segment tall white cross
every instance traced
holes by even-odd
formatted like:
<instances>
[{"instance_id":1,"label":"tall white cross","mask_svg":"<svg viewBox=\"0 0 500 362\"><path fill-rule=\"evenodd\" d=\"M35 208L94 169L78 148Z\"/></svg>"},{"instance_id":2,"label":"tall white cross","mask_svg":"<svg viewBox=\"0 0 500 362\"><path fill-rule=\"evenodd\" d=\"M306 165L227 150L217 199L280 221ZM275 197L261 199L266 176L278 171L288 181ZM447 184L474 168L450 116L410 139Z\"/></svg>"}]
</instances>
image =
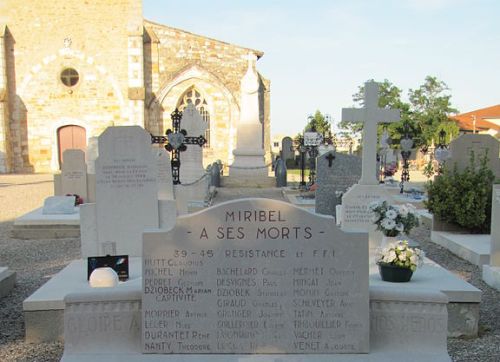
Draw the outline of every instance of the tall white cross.
<instances>
[{"instance_id":1,"label":"tall white cross","mask_svg":"<svg viewBox=\"0 0 500 362\"><path fill-rule=\"evenodd\" d=\"M377 185L376 170L377 134L377 124L395 122L400 120L400 109L387 109L378 107L379 95L378 97L379 84L373 81L365 82L364 89L364 107L360 109L352 108L342 108L342 121L359 122L364 122L362 138L363 138L362 161L362 175L359 184L364 185Z\"/></svg>"}]
</instances>

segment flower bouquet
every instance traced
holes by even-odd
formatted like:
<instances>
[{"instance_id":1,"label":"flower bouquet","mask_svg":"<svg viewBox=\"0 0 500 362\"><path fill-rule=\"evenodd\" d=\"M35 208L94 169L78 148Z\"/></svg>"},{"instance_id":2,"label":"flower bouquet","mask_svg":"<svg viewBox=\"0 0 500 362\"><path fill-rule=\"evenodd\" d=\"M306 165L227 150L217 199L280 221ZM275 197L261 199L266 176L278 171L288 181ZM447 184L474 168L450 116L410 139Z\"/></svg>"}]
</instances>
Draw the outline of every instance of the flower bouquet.
<instances>
[{"instance_id":1,"label":"flower bouquet","mask_svg":"<svg viewBox=\"0 0 500 362\"><path fill-rule=\"evenodd\" d=\"M425 253L419 249L408 247L408 240L400 240L400 241L389 243L388 246L382 249L377 257L377 262L382 280L394 282L405 282L409 281L414 271L423 264Z\"/></svg>"},{"instance_id":2,"label":"flower bouquet","mask_svg":"<svg viewBox=\"0 0 500 362\"><path fill-rule=\"evenodd\" d=\"M386 236L391 237L395 237L402 233L408 234L413 228L419 225L419 219L414 206L409 204L405 205L390 205L385 201L381 202L372 202L369 206L370 210L374 212L373 221L377 226L377 230L379 230Z\"/></svg>"}]
</instances>

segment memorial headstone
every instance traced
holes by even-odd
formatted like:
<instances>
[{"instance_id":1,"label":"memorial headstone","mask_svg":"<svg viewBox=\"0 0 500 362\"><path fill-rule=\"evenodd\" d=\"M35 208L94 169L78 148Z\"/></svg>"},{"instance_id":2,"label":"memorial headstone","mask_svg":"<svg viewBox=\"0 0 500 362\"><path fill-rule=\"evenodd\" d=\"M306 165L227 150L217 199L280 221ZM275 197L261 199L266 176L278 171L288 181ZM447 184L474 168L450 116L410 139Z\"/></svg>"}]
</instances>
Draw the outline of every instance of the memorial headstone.
<instances>
[{"instance_id":1,"label":"memorial headstone","mask_svg":"<svg viewBox=\"0 0 500 362\"><path fill-rule=\"evenodd\" d=\"M167 232L144 232L142 317L143 353L207 354L266 353L316 354L335 353L367 353L369 349L368 256L367 236L363 233L345 233L338 228L329 216L316 215L284 202L266 199L244 199L221 204L196 214L179 217L174 228Z\"/></svg>"},{"instance_id":2,"label":"memorial headstone","mask_svg":"<svg viewBox=\"0 0 500 362\"><path fill-rule=\"evenodd\" d=\"M96 161L96 203L81 209L82 256L103 255L103 247L111 242L116 243L116 253L133 256L141 256L142 252L141 243L143 229L148 228L159 228L158 183L157 160L151 152L151 136L139 126L125 126L123 127L109 127L99 137L99 156Z\"/></svg>"},{"instance_id":3,"label":"memorial headstone","mask_svg":"<svg viewBox=\"0 0 500 362\"><path fill-rule=\"evenodd\" d=\"M63 154L63 163L61 169L61 183L62 195L73 194L79 195L86 202L88 201L87 178L87 168L85 160L85 152L79 149L66 149Z\"/></svg>"},{"instance_id":4,"label":"memorial headstone","mask_svg":"<svg viewBox=\"0 0 500 362\"><path fill-rule=\"evenodd\" d=\"M445 166L451 169L456 165L458 170L463 170L470 164L471 152L474 152L475 165L479 165L481 159L487 154L488 160L487 166L494 172L496 178L500 178L500 160L499 156L500 150L500 141L487 134L463 134L451 142L449 146L451 157L446 162Z\"/></svg>"},{"instance_id":5,"label":"memorial headstone","mask_svg":"<svg viewBox=\"0 0 500 362\"><path fill-rule=\"evenodd\" d=\"M317 158L317 187L315 195L315 209L316 213L336 216L336 205L340 204L342 196L350 187L358 182L361 176L361 158L357 156L331 152L322 155Z\"/></svg>"},{"instance_id":6,"label":"memorial headstone","mask_svg":"<svg viewBox=\"0 0 500 362\"><path fill-rule=\"evenodd\" d=\"M391 200L389 193L380 185L376 177L377 172L376 163L377 133L377 124L382 122L386 123L398 121L400 118L400 111L396 109L387 109L378 107L378 93L379 87L376 82L370 81L365 83L364 88L364 107L360 109L356 109L352 108L342 109L342 121L358 121L363 122L362 172L359 183L354 185L342 198L342 210L341 221L343 230L358 230L371 231L375 230L375 226L372 221L372 214L368 207L371 201Z\"/></svg>"}]
</instances>

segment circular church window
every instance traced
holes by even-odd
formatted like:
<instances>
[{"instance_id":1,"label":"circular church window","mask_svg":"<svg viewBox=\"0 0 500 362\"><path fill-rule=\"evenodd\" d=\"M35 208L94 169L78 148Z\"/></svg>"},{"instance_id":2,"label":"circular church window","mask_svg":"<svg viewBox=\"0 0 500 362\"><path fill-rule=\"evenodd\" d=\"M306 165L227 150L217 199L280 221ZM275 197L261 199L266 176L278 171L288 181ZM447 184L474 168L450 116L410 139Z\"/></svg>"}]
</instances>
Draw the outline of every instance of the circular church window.
<instances>
[{"instance_id":1,"label":"circular church window","mask_svg":"<svg viewBox=\"0 0 500 362\"><path fill-rule=\"evenodd\" d=\"M68 87L72 87L76 85L78 83L79 79L79 74L75 69L71 68L66 68L61 72L60 79L63 84Z\"/></svg>"}]
</instances>

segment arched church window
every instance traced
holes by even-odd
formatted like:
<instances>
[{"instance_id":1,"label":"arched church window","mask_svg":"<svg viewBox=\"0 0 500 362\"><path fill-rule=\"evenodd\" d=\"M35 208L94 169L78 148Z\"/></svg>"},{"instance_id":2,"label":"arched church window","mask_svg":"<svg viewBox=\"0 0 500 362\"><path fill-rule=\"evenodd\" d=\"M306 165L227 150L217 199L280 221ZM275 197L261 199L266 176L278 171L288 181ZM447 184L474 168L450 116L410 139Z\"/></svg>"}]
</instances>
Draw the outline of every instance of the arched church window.
<instances>
[{"instance_id":1,"label":"arched church window","mask_svg":"<svg viewBox=\"0 0 500 362\"><path fill-rule=\"evenodd\" d=\"M79 79L79 74L75 69L71 68L67 68L62 71L60 75L60 79L63 84L68 87L72 87L76 85L78 83Z\"/></svg>"},{"instance_id":2,"label":"arched church window","mask_svg":"<svg viewBox=\"0 0 500 362\"><path fill-rule=\"evenodd\" d=\"M186 91L180 99L178 107L179 110L182 111L191 103L196 107L202 118L207 124L207 128L204 135L207 141L204 147L210 147L210 115L208 110L208 106L207 102L200 92L193 86Z\"/></svg>"}]
</instances>

